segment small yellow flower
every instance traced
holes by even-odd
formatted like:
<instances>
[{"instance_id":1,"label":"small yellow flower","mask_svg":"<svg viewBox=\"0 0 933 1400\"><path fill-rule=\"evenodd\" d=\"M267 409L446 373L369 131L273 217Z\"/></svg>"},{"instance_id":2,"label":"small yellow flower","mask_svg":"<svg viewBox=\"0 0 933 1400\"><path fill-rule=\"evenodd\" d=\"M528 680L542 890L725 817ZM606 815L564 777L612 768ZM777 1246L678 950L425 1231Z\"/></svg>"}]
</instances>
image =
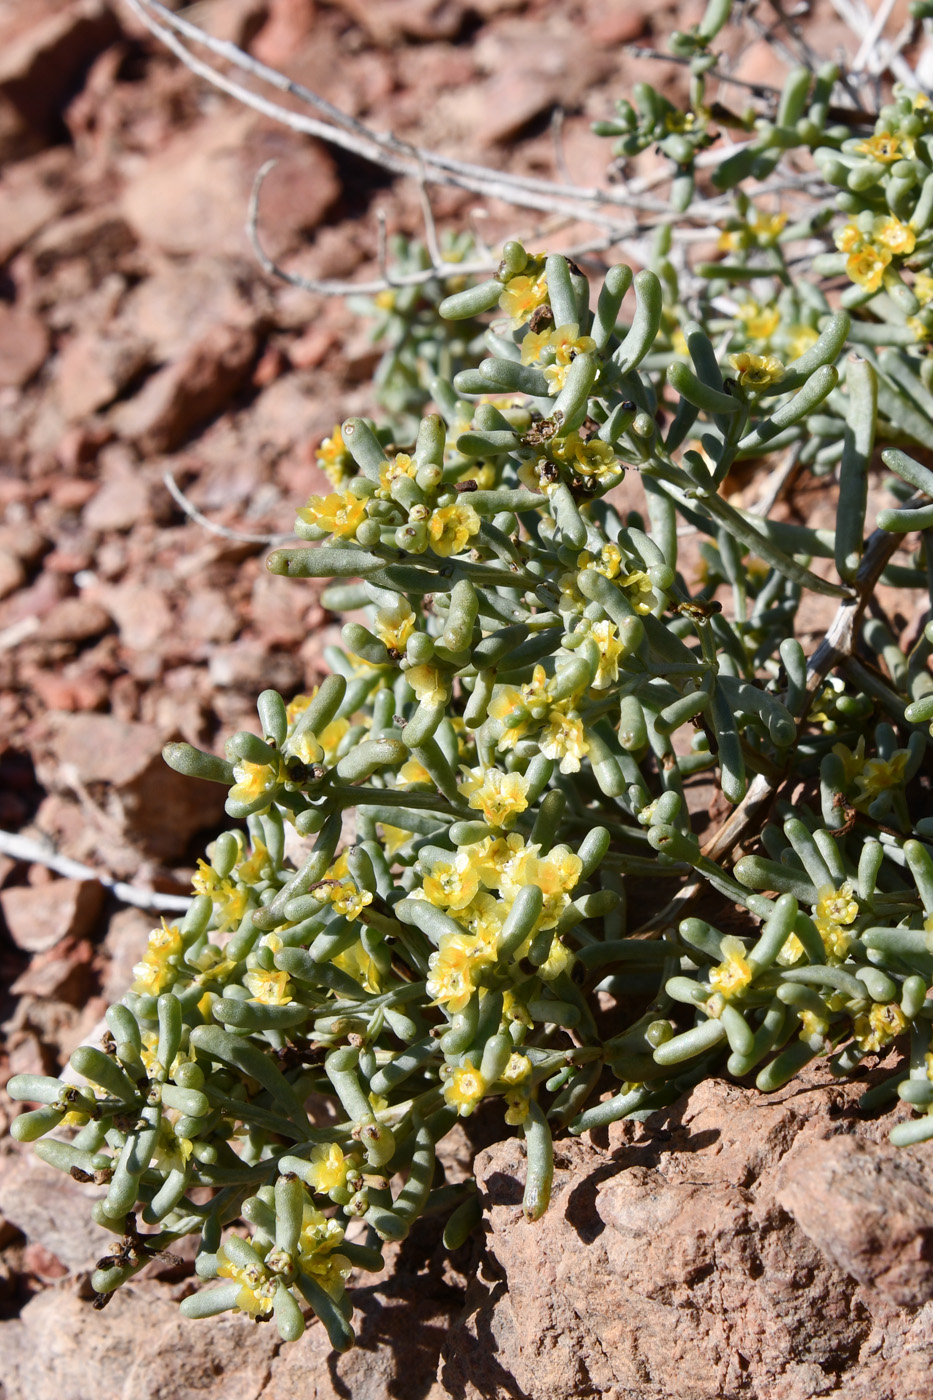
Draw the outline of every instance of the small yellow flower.
<instances>
[{"instance_id":1,"label":"small yellow flower","mask_svg":"<svg viewBox=\"0 0 933 1400\"><path fill-rule=\"evenodd\" d=\"M417 472L417 463L410 455L403 453L397 453L392 462L384 461L381 466L379 479L381 487L385 490L389 490L393 481L403 477L414 479Z\"/></svg>"},{"instance_id":2,"label":"small yellow flower","mask_svg":"<svg viewBox=\"0 0 933 1400\"><path fill-rule=\"evenodd\" d=\"M532 1071L532 1065L528 1056L519 1052L513 1052L500 1076L501 1081L510 1085L519 1085L528 1079Z\"/></svg>"},{"instance_id":3,"label":"small yellow flower","mask_svg":"<svg viewBox=\"0 0 933 1400\"><path fill-rule=\"evenodd\" d=\"M470 539L479 532L481 525L480 517L471 505L462 502L434 510L428 520L427 531L431 548L439 557L446 558L462 553Z\"/></svg>"},{"instance_id":4,"label":"small yellow flower","mask_svg":"<svg viewBox=\"0 0 933 1400\"><path fill-rule=\"evenodd\" d=\"M507 1106L505 1117L505 1123L510 1126L521 1126L527 1118L530 1110L530 1097L519 1090L512 1090L505 1095L505 1102Z\"/></svg>"},{"instance_id":5,"label":"small yellow flower","mask_svg":"<svg viewBox=\"0 0 933 1400\"><path fill-rule=\"evenodd\" d=\"M331 903L338 913L350 921L358 919L363 909L372 903L373 895L368 891L360 891L353 882L346 882L331 890Z\"/></svg>"},{"instance_id":6,"label":"small yellow flower","mask_svg":"<svg viewBox=\"0 0 933 1400\"><path fill-rule=\"evenodd\" d=\"M511 278L499 298L499 307L511 317L513 330L529 321L535 310L547 301L547 286L545 274L543 272L534 277L523 275Z\"/></svg>"},{"instance_id":7,"label":"small yellow flower","mask_svg":"<svg viewBox=\"0 0 933 1400\"><path fill-rule=\"evenodd\" d=\"M378 995L382 990L379 970L374 960L359 940L333 959L334 965L350 976L369 993Z\"/></svg>"},{"instance_id":8,"label":"small yellow flower","mask_svg":"<svg viewBox=\"0 0 933 1400\"><path fill-rule=\"evenodd\" d=\"M496 768L489 768L484 774L482 770L462 767L465 778L458 786L461 795L466 797L470 808L481 811L488 822L495 826L506 826L519 814L527 809L528 779L519 773L507 774Z\"/></svg>"},{"instance_id":9,"label":"small yellow flower","mask_svg":"<svg viewBox=\"0 0 933 1400\"><path fill-rule=\"evenodd\" d=\"M399 605L393 609L377 609L374 628L376 634L386 647L400 654L404 652L408 641L415 627L415 613L406 599L400 598Z\"/></svg>"},{"instance_id":10,"label":"small yellow flower","mask_svg":"<svg viewBox=\"0 0 933 1400\"><path fill-rule=\"evenodd\" d=\"M475 957L480 958L492 958L495 954L497 942L504 921L503 906L488 892L480 890L468 905L455 912L455 917L475 940Z\"/></svg>"},{"instance_id":11,"label":"small yellow flower","mask_svg":"<svg viewBox=\"0 0 933 1400\"><path fill-rule=\"evenodd\" d=\"M878 290L882 282L884 271L891 261L892 255L886 248L878 248L871 244L864 244L848 256L846 264L846 271L851 280L864 288L867 292L874 292Z\"/></svg>"},{"instance_id":12,"label":"small yellow flower","mask_svg":"<svg viewBox=\"0 0 933 1400\"><path fill-rule=\"evenodd\" d=\"M553 445L554 455L560 461L565 463L581 475L594 478L599 482L616 475L622 470L622 464L614 452L610 444L595 436L584 441L577 432L572 432Z\"/></svg>"},{"instance_id":13,"label":"small yellow flower","mask_svg":"<svg viewBox=\"0 0 933 1400\"><path fill-rule=\"evenodd\" d=\"M324 472L331 484L339 490L353 476L354 466L353 459L347 448L342 435L341 424L336 424L330 437L324 439L317 450L316 459L318 467Z\"/></svg>"},{"instance_id":14,"label":"small yellow flower","mask_svg":"<svg viewBox=\"0 0 933 1400\"><path fill-rule=\"evenodd\" d=\"M672 333L670 338L673 351L678 356L686 358L689 354L689 350L684 332L680 328L676 328ZM728 250L731 245L724 244L723 240L731 238L730 234L724 234L720 236L719 245L720 250Z\"/></svg>"},{"instance_id":15,"label":"small yellow flower","mask_svg":"<svg viewBox=\"0 0 933 1400\"><path fill-rule=\"evenodd\" d=\"M444 1097L450 1107L454 1107L460 1116L466 1117L470 1115L486 1093L487 1085L480 1072L468 1063L455 1069L444 1085Z\"/></svg>"},{"instance_id":16,"label":"small yellow flower","mask_svg":"<svg viewBox=\"0 0 933 1400\"><path fill-rule=\"evenodd\" d=\"M176 972L171 960L180 958L183 951L183 941L178 926L168 924L163 915L160 927L150 932L146 951L141 962L133 968L135 981L132 988L133 992L158 995L174 983Z\"/></svg>"},{"instance_id":17,"label":"small yellow flower","mask_svg":"<svg viewBox=\"0 0 933 1400\"><path fill-rule=\"evenodd\" d=\"M601 547L600 554L597 560L589 551L582 551L577 558L577 569L591 568L608 579L612 580L617 578L620 572L623 560L623 556L617 544L610 542ZM633 574L631 582L637 581ZM641 578L646 579L647 575L641 574Z\"/></svg>"},{"instance_id":18,"label":"small yellow flower","mask_svg":"<svg viewBox=\"0 0 933 1400\"><path fill-rule=\"evenodd\" d=\"M464 1009L475 989L473 974L484 961L476 938L466 933L442 935L439 941L438 950L432 954L429 960L429 974L426 985L427 994L435 1004L445 1006L450 1013L455 1014Z\"/></svg>"},{"instance_id":19,"label":"small yellow flower","mask_svg":"<svg viewBox=\"0 0 933 1400\"><path fill-rule=\"evenodd\" d=\"M818 892L818 900L815 911L815 917L833 921L840 924L849 925L857 918L859 910L858 902L853 896L853 890L850 882L845 882L838 890L830 885L822 886Z\"/></svg>"},{"instance_id":20,"label":"small yellow flower","mask_svg":"<svg viewBox=\"0 0 933 1400\"><path fill-rule=\"evenodd\" d=\"M854 149L857 153L884 164L889 164L902 158L901 140L897 137L888 132L881 132L859 143Z\"/></svg>"},{"instance_id":21,"label":"small yellow flower","mask_svg":"<svg viewBox=\"0 0 933 1400\"><path fill-rule=\"evenodd\" d=\"M760 356L742 352L729 356L729 363L738 375L740 385L746 389L759 390L779 382L784 377L784 365L774 355Z\"/></svg>"},{"instance_id":22,"label":"small yellow flower","mask_svg":"<svg viewBox=\"0 0 933 1400\"><path fill-rule=\"evenodd\" d=\"M817 916L814 921L823 943L828 961L834 964L844 961L852 944L854 935L849 929L831 919Z\"/></svg>"},{"instance_id":23,"label":"small yellow flower","mask_svg":"<svg viewBox=\"0 0 933 1400\"><path fill-rule=\"evenodd\" d=\"M625 648L618 636L616 625L610 621L600 621L592 624L588 633L596 642L600 652L599 666L591 687L596 690L606 689L619 679L619 662L625 653Z\"/></svg>"},{"instance_id":24,"label":"small yellow flower","mask_svg":"<svg viewBox=\"0 0 933 1400\"><path fill-rule=\"evenodd\" d=\"M412 833L406 829L382 822L383 841L387 854L393 855L411 839Z\"/></svg>"},{"instance_id":25,"label":"small yellow flower","mask_svg":"<svg viewBox=\"0 0 933 1400\"><path fill-rule=\"evenodd\" d=\"M933 274L926 272L919 272L915 275L912 289L919 302L924 306L933 301Z\"/></svg>"},{"instance_id":26,"label":"small yellow flower","mask_svg":"<svg viewBox=\"0 0 933 1400\"><path fill-rule=\"evenodd\" d=\"M448 908L454 911L464 909L473 899L479 889L479 879L468 851L459 851L452 862L436 864L429 875L424 880L424 892L430 902L439 908Z\"/></svg>"},{"instance_id":27,"label":"small yellow flower","mask_svg":"<svg viewBox=\"0 0 933 1400\"><path fill-rule=\"evenodd\" d=\"M854 1035L859 1048L865 1052L876 1052L904 1031L907 1026L907 1020L898 1003L883 1004L875 1002L868 1013L857 1017L854 1024Z\"/></svg>"},{"instance_id":28,"label":"small yellow flower","mask_svg":"<svg viewBox=\"0 0 933 1400\"><path fill-rule=\"evenodd\" d=\"M549 347L551 337L548 331L537 333L529 331L521 341L521 363L527 366L537 363Z\"/></svg>"},{"instance_id":29,"label":"small yellow flower","mask_svg":"<svg viewBox=\"0 0 933 1400\"><path fill-rule=\"evenodd\" d=\"M413 690L419 702L432 707L444 706L448 703L451 693L450 675L437 667L426 663L412 667L405 672L405 678Z\"/></svg>"},{"instance_id":30,"label":"small yellow flower","mask_svg":"<svg viewBox=\"0 0 933 1400\"><path fill-rule=\"evenodd\" d=\"M892 215L875 217L873 224L872 242L895 255L908 256L913 252L916 244L916 235L912 228Z\"/></svg>"},{"instance_id":31,"label":"small yellow flower","mask_svg":"<svg viewBox=\"0 0 933 1400\"><path fill-rule=\"evenodd\" d=\"M856 806L868 806L870 802L890 788L902 786L905 780L904 775L910 755L907 749L897 749L891 755L889 759L875 758L867 760L855 780L858 794L854 800Z\"/></svg>"},{"instance_id":32,"label":"small yellow flower","mask_svg":"<svg viewBox=\"0 0 933 1400\"><path fill-rule=\"evenodd\" d=\"M786 967L793 967L804 955L804 946L799 938L795 933L791 933L786 940L778 954L776 960L779 965Z\"/></svg>"},{"instance_id":33,"label":"small yellow flower","mask_svg":"<svg viewBox=\"0 0 933 1400\"><path fill-rule=\"evenodd\" d=\"M417 759L411 758L398 771L397 786L412 786L420 784L434 787L433 780L424 766Z\"/></svg>"},{"instance_id":34,"label":"small yellow flower","mask_svg":"<svg viewBox=\"0 0 933 1400\"><path fill-rule=\"evenodd\" d=\"M832 751L843 763L846 787L850 786L861 773L866 764L865 753L865 738L863 734L859 739L854 752L841 743L833 745Z\"/></svg>"},{"instance_id":35,"label":"small yellow flower","mask_svg":"<svg viewBox=\"0 0 933 1400\"><path fill-rule=\"evenodd\" d=\"M316 1192L327 1195L336 1188L345 1187L348 1174L358 1171L359 1161L355 1156L345 1156L341 1148L335 1143L317 1145L312 1149L309 1168L307 1172L309 1183Z\"/></svg>"},{"instance_id":36,"label":"small yellow flower","mask_svg":"<svg viewBox=\"0 0 933 1400\"><path fill-rule=\"evenodd\" d=\"M561 774L579 773L582 759L589 751L589 744L585 737L582 721L576 711L565 711L559 707L551 710L547 724L540 738L540 751L546 757L559 762Z\"/></svg>"},{"instance_id":37,"label":"small yellow flower","mask_svg":"<svg viewBox=\"0 0 933 1400\"><path fill-rule=\"evenodd\" d=\"M740 993L752 981L752 970L745 956L745 945L737 938L727 934L721 941L721 950L724 955L724 961L709 972L709 984L727 1000Z\"/></svg>"},{"instance_id":38,"label":"small yellow flower","mask_svg":"<svg viewBox=\"0 0 933 1400\"><path fill-rule=\"evenodd\" d=\"M278 1006L287 1004L292 1000L289 979L287 973L280 971L254 970L246 973L243 979L245 985L252 994L252 1000L267 1005Z\"/></svg>"},{"instance_id":39,"label":"small yellow flower","mask_svg":"<svg viewBox=\"0 0 933 1400\"><path fill-rule=\"evenodd\" d=\"M753 300L749 300L740 304L737 310L737 316L743 322L747 336L752 339L761 340L768 340L780 323L780 312L776 306L763 307Z\"/></svg>"},{"instance_id":40,"label":"small yellow flower","mask_svg":"<svg viewBox=\"0 0 933 1400\"><path fill-rule=\"evenodd\" d=\"M233 771L236 783L230 790L230 797L237 802L250 803L268 794L270 798L276 788L286 777L284 766L280 759L276 764L264 764L254 763L247 760L240 760L234 764Z\"/></svg>"},{"instance_id":41,"label":"small yellow flower","mask_svg":"<svg viewBox=\"0 0 933 1400\"><path fill-rule=\"evenodd\" d=\"M365 502L346 491L322 497L314 495L310 496L305 507L297 512L299 518L306 523L327 530L341 538L353 538L357 528L366 514Z\"/></svg>"},{"instance_id":42,"label":"small yellow flower","mask_svg":"<svg viewBox=\"0 0 933 1400\"><path fill-rule=\"evenodd\" d=\"M815 328L799 323L794 323L787 327L785 352L789 359L794 360L803 355L818 339L818 332Z\"/></svg>"},{"instance_id":43,"label":"small yellow flower","mask_svg":"<svg viewBox=\"0 0 933 1400\"><path fill-rule=\"evenodd\" d=\"M759 244L772 243L785 227L788 217L786 213L769 213L756 209L748 222L749 229L754 235Z\"/></svg>"},{"instance_id":44,"label":"small yellow flower","mask_svg":"<svg viewBox=\"0 0 933 1400\"><path fill-rule=\"evenodd\" d=\"M241 1286L236 1298L236 1307L254 1318L271 1312L278 1283L259 1262L254 1265L238 1266L228 1259L223 1244L217 1252L218 1268L218 1276L238 1282Z\"/></svg>"},{"instance_id":45,"label":"small yellow flower","mask_svg":"<svg viewBox=\"0 0 933 1400\"><path fill-rule=\"evenodd\" d=\"M558 394L564 386L568 369L576 355L595 349L595 342L590 336L579 336L579 326L573 322L556 328L548 337L548 347L555 355L555 364L545 367L544 372L549 384L549 394L554 395Z\"/></svg>"},{"instance_id":46,"label":"small yellow flower","mask_svg":"<svg viewBox=\"0 0 933 1400\"><path fill-rule=\"evenodd\" d=\"M556 936L552 942L548 956L544 963L539 966L538 973L541 978L548 982L552 981L563 973L570 970L575 960L575 955Z\"/></svg>"},{"instance_id":47,"label":"small yellow flower","mask_svg":"<svg viewBox=\"0 0 933 1400\"><path fill-rule=\"evenodd\" d=\"M864 241L863 234L857 225L850 221L837 231L834 237L835 246L840 252L850 253L856 250Z\"/></svg>"},{"instance_id":48,"label":"small yellow flower","mask_svg":"<svg viewBox=\"0 0 933 1400\"><path fill-rule=\"evenodd\" d=\"M931 329L920 316L909 316L906 321L906 325L912 332L918 342L925 342L931 340Z\"/></svg>"}]
</instances>

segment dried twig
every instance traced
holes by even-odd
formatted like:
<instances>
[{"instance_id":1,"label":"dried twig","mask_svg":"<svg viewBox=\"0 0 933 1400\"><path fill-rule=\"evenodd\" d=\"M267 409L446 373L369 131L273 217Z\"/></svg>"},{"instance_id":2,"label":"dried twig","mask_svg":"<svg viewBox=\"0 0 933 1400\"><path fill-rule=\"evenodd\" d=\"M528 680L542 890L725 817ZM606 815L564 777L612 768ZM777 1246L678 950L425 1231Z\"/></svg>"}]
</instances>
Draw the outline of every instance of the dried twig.
<instances>
[{"instance_id":1,"label":"dried twig","mask_svg":"<svg viewBox=\"0 0 933 1400\"><path fill-rule=\"evenodd\" d=\"M245 543L266 544L282 543L295 538L294 532L271 534L254 534L236 531L211 521L201 513L185 495L179 487L171 470L167 468L163 473L163 482L173 498L187 516L209 532L223 538Z\"/></svg>"},{"instance_id":2,"label":"dried twig","mask_svg":"<svg viewBox=\"0 0 933 1400\"><path fill-rule=\"evenodd\" d=\"M96 870L70 858L58 854L51 845L0 829L0 852L18 861L41 865L64 877L84 881L96 881L105 887L119 902L141 908L169 912L186 912L191 902L189 897L166 894L143 889L116 879L108 873Z\"/></svg>"}]
</instances>

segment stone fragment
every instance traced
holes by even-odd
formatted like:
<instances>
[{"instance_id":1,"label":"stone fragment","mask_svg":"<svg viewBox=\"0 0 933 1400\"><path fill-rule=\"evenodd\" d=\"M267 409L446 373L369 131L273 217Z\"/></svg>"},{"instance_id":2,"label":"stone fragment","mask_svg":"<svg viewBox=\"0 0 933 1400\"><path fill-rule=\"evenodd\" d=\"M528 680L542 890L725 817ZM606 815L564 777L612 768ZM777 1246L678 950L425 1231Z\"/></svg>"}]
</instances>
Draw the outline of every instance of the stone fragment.
<instances>
[{"instance_id":1,"label":"stone fragment","mask_svg":"<svg viewBox=\"0 0 933 1400\"><path fill-rule=\"evenodd\" d=\"M191 347L182 358L152 375L138 394L126 404L118 405L112 414L113 424L119 435L138 444L143 453L171 451L185 441L193 430L223 409L249 374L257 349L256 332L244 327L216 326Z\"/></svg>"},{"instance_id":2,"label":"stone fragment","mask_svg":"<svg viewBox=\"0 0 933 1400\"><path fill-rule=\"evenodd\" d=\"M160 859L171 859L184 853L191 836L219 819L226 794L221 785L181 776L168 768L160 754L166 736L158 727L102 714L58 714L50 717L44 748L36 760L41 779L50 790L68 788L69 777L100 791L110 813L143 849ZM70 765L63 775L62 765Z\"/></svg>"},{"instance_id":3,"label":"stone fragment","mask_svg":"<svg viewBox=\"0 0 933 1400\"><path fill-rule=\"evenodd\" d=\"M0 302L0 388L9 387L20 388L29 382L43 365L48 351L48 334L42 321L31 312Z\"/></svg>"},{"instance_id":4,"label":"stone fragment","mask_svg":"<svg viewBox=\"0 0 933 1400\"><path fill-rule=\"evenodd\" d=\"M23 586L26 580L26 575L21 561L10 549L0 546L0 599L4 598Z\"/></svg>"},{"instance_id":5,"label":"stone fragment","mask_svg":"<svg viewBox=\"0 0 933 1400\"><path fill-rule=\"evenodd\" d=\"M38 231L54 220L66 205L68 197L64 183L61 152L52 151L34 160L20 162L6 169L0 182L0 266L4 263ZM4 144L2 103L0 99L0 152Z\"/></svg>"},{"instance_id":6,"label":"stone fragment","mask_svg":"<svg viewBox=\"0 0 933 1400\"><path fill-rule=\"evenodd\" d=\"M110 404L147 364L150 350L144 342L111 326L108 330L81 332L72 339L62 352L58 362L58 396L65 417L70 423L87 417Z\"/></svg>"},{"instance_id":7,"label":"stone fragment","mask_svg":"<svg viewBox=\"0 0 933 1400\"><path fill-rule=\"evenodd\" d=\"M86 1006L92 983L91 969L94 953L93 945L86 939L76 940L68 938L53 947L35 955L27 969L11 984L10 993L19 998L35 998L44 1002L56 1001L69 1003L73 1006Z\"/></svg>"},{"instance_id":8,"label":"stone fragment","mask_svg":"<svg viewBox=\"0 0 933 1400\"><path fill-rule=\"evenodd\" d=\"M75 597L63 599L49 610L41 621L36 636L40 642L68 642L77 643L90 640L108 631L111 625L111 615L98 603L88 598Z\"/></svg>"},{"instance_id":9,"label":"stone fragment","mask_svg":"<svg viewBox=\"0 0 933 1400\"><path fill-rule=\"evenodd\" d=\"M282 163L269 177L262 201L262 218L281 244L283 234L315 228L340 195L340 185L333 161L321 145L261 125L251 113L226 110L201 122L196 129L182 132L148 160L128 183L123 195L123 212L141 240L171 255L196 255L210 248L212 255L245 258L252 256L245 228L247 206L256 169L269 157L279 157Z\"/></svg>"},{"instance_id":10,"label":"stone fragment","mask_svg":"<svg viewBox=\"0 0 933 1400\"><path fill-rule=\"evenodd\" d=\"M153 256L151 273L128 293L120 314L121 324L141 340L151 344L154 363L164 364L175 360L216 325L250 326L255 318L255 309L243 295L242 278L237 264L228 259L195 254L183 262L157 255Z\"/></svg>"},{"instance_id":11,"label":"stone fragment","mask_svg":"<svg viewBox=\"0 0 933 1400\"><path fill-rule=\"evenodd\" d=\"M89 1213L93 1200L99 1196L99 1188L83 1186L30 1154L6 1160L0 1176L0 1209L5 1219L22 1231L28 1241L49 1251L72 1273L92 1268L96 1259L112 1248L114 1236L94 1223Z\"/></svg>"},{"instance_id":12,"label":"stone fragment","mask_svg":"<svg viewBox=\"0 0 933 1400\"><path fill-rule=\"evenodd\" d=\"M13 886L0 891L0 905L10 936L17 947L30 952L40 952L51 948L67 937L81 939L93 930L103 899L103 887L95 880L58 879L40 886Z\"/></svg>"},{"instance_id":13,"label":"stone fragment","mask_svg":"<svg viewBox=\"0 0 933 1400\"><path fill-rule=\"evenodd\" d=\"M77 81L96 56L119 37L119 25L114 10L103 0L79 0L64 7L39 1L5 16L5 21L0 27L0 159L10 160L48 143L58 132L62 108Z\"/></svg>"},{"instance_id":14,"label":"stone fragment","mask_svg":"<svg viewBox=\"0 0 933 1400\"><path fill-rule=\"evenodd\" d=\"M116 469L105 478L82 512L82 523L89 529L104 533L129 531L141 521L151 518L151 504L148 483L138 470L128 466Z\"/></svg>"},{"instance_id":15,"label":"stone fragment","mask_svg":"<svg viewBox=\"0 0 933 1400\"><path fill-rule=\"evenodd\" d=\"M376 6L364 0L338 0L340 7L358 24L365 29L374 43L381 47L391 48L407 38L424 41L457 39L465 23L468 7L457 0L384 0Z\"/></svg>"}]
</instances>

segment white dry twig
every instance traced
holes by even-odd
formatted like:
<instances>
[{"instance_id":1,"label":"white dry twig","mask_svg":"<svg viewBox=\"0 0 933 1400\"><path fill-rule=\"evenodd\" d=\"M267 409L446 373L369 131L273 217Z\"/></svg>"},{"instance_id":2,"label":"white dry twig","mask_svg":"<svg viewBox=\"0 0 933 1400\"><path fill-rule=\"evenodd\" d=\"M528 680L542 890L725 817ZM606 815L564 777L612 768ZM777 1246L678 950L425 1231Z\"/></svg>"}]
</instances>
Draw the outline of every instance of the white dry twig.
<instances>
[{"instance_id":1,"label":"white dry twig","mask_svg":"<svg viewBox=\"0 0 933 1400\"><path fill-rule=\"evenodd\" d=\"M163 481L168 491L185 514L204 529L217 536L239 542L261 544L279 544L296 538L293 532L270 534L255 534L237 531L211 521L200 512L184 494L170 469L166 468L163 473Z\"/></svg>"},{"instance_id":2,"label":"white dry twig","mask_svg":"<svg viewBox=\"0 0 933 1400\"><path fill-rule=\"evenodd\" d=\"M144 909L181 913L187 911L191 902L189 897L161 893L144 889L118 880L110 874L92 868L56 852L50 843L42 842L0 829L0 853L18 861L41 865L64 877L84 881L96 881L105 887L120 902Z\"/></svg>"}]
</instances>

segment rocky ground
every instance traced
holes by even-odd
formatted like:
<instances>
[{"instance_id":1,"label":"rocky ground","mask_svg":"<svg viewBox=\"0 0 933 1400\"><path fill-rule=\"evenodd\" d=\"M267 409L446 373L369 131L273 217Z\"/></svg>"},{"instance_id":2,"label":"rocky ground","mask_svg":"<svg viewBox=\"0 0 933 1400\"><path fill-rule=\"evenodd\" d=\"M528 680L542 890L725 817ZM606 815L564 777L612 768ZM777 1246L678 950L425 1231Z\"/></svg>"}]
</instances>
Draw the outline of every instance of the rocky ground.
<instances>
[{"instance_id":1,"label":"rocky ground","mask_svg":"<svg viewBox=\"0 0 933 1400\"><path fill-rule=\"evenodd\" d=\"M379 356L367 322L336 301L287 288L256 267L243 227L254 172L276 156L263 196L264 239L275 258L310 277L373 275L378 208L391 230L419 233L418 190L393 183L366 162L293 134L211 90L156 44L120 0L0 0L0 826L106 875L159 893L184 893L194 860L222 814L214 790L169 774L158 755L169 737L217 748L235 727L255 727L254 698L269 684L291 694L315 683L330 623L315 589L266 574L263 543L214 534L187 518L164 484L166 471L211 523L253 536L288 532L296 504L322 484L314 450L338 419L375 408L370 379ZM87 1193L1 1140L0 1167L0 1396L85 1400L104 1391L132 1400L457 1396L780 1397L915 1395L930 1358L928 1231L929 1181L910 1153L893 1158L871 1126L861 1125L849 1234L826 1243L820 1211L781 1166L783 1155L835 1183L834 1133L853 1123L844 1093L760 1100L723 1085L707 1088L660 1128L621 1128L610 1142L570 1145L560 1162L555 1209L534 1228L519 1223L515 1143L485 1152L478 1169L492 1208L487 1243L446 1264L427 1225L409 1241L381 1280L359 1291L361 1348L335 1362L318 1327L291 1349L239 1318L186 1324L173 1306L189 1287L190 1266L156 1262L101 1315L90 1310L87 1275L106 1238L89 1223ZM562 160L581 185L600 180L609 151L588 129L644 71L625 49L698 19L702 4L575 0L198 0L186 17L291 75L381 131L496 166L556 176L552 112L563 109ZM97 879L60 877L45 863L0 855L0 1136L14 1111L1 1088L14 1072L55 1072L125 988L155 915L115 899ZM458 191L431 191L439 227L535 234L533 220ZM753 42L737 57L742 77L777 81L774 50ZM724 1332L752 1267L778 1280ZM679 1214L713 1215L695 1259L683 1257ZM900 1234L881 1229L881 1204L896 1197ZM651 64L649 76L680 91L682 71ZM844 41L841 27L828 10L823 52ZM623 1343L611 1329L634 1310L639 1326ZM824 1320L815 1340L788 1315ZM720 1138L717 1115L730 1117L734 1141ZM852 1366L867 1388L845 1389ZM783 1308L782 1333L764 1339Z\"/></svg>"}]
</instances>

